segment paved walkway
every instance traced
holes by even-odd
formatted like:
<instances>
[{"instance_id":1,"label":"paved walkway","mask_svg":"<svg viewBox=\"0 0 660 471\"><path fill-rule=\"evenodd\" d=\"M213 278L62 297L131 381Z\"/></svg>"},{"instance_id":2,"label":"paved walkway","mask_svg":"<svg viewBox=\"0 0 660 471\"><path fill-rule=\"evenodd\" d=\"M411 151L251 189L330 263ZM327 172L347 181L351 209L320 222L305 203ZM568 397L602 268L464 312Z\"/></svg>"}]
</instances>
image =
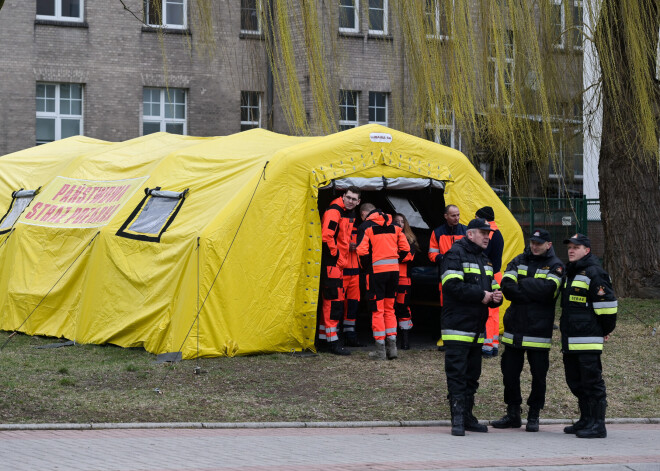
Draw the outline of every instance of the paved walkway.
<instances>
[{"instance_id":1,"label":"paved walkway","mask_svg":"<svg viewBox=\"0 0 660 471\"><path fill-rule=\"evenodd\" d=\"M320 471L463 470L486 469L500 471L511 470L650 471L660 471L660 420L653 419L648 423L608 423L608 439L586 440L562 433L564 423L542 424L540 433L526 433L524 429L498 430L491 428L488 434L467 433L465 437L452 437L447 426L372 427L356 424L339 428L330 423L323 427L300 424L272 426L242 424L237 428L200 428L164 428L158 424L59 425L59 429L48 429L48 425L14 426L0 425L0 469L10 471L60 470L77 471L200 471L223 470L258 471ZM228 424L206 424L205 427L227 427ZM186 424L169 424L170 427L182 427Z\"/></svg>"}]
</instances>

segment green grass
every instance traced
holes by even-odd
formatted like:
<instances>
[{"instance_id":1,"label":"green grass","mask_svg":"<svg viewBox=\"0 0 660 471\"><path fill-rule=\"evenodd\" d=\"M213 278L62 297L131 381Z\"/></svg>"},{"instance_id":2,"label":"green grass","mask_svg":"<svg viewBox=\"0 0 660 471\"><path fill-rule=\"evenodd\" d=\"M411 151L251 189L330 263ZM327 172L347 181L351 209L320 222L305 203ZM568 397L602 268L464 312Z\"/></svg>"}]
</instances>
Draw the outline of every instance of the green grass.
<instances>
[{"instance_id":1,"label":"green grass","mask_svg":"<svg viewBox=\"0 0 660 471\"><path fill-rule=\"evenodd\" d=\"M229 358L214 358L186 361L171 365L155 364L155 356L140 349L124 349L112 346L80 345L54 349L33 348L55 342L52 338L16 335L0 354L0 423L181 422L429 420L449 419L442 354L430 343L427 349L402 352L397 361L375 362L368 358L366 348L346 358L325 354L308 357L284 354ZM652 328L660 328L660 301L622 299L617 328L605 346L603 362L609 402L608 417L657 417L660 400L660 333L652 336ZM548 382L547 402L541 418L576 418L577 406L565 383L559 347L559 332L555 331ZM504 412L499 358L484 360L475 413L481 419L498 419ZM528 394L530 385L529 369L526 365L522 378L523 395ZM4 343L10 333L0 331L0 342ZM194 368L199 365L203 373L195 375Z\"/></svg>"}]
</instances>

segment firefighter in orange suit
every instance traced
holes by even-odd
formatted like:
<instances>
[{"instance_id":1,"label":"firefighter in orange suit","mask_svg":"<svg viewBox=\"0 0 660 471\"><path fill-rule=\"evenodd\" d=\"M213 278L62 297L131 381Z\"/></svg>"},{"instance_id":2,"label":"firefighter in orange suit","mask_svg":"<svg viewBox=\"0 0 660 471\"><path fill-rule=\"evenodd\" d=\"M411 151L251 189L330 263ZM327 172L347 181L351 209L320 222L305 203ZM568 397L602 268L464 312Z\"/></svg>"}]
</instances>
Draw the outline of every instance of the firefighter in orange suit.
<instances>
[{"instance_id":1,"label":"firefighter in orange suit","mask_svg":"<svg viewBox=\"0 0 660 471\"><path fill-rule=\"evenodd\" d=\"M360 270L358 257L356 252L358 227L357 221L352 216L352 228L346 265L343 267L343 286L345 294L343 330L344 336L344 345L351 347L361 347L365 346L359 342L356 329L356 321L360 298Z\"/></svg>"},{"instance_id":2,"label":"firefighter in orange suit","mask_svg":"<svg viewBox=\"0 0 660 471\"><path fill-rule=\"evenodd\" d=\"M360 203L360 189L352 185L345 192L343 196L332 201L330 205L323 215L322 226L322 320L319 326L319 339L327 341L331 353L339 355L348 355L351 353L339 344L338 331L338 325L343 316L344 306L343 268L346 266L355 216L354 208Z\"/></svg>"},{"instance_id":3,"label":"firefighter in orange suit","mask_svg":"<svg viewBox=\"0 0 660 471\"><path fill-rule=\"evenodd\" d=\"M369 289L374 296L376 306L372 306L372 327L374 338L376 342L376 350L370 354L374 358L380 360L397 358L396 336L397 332L397 322L394 308L396 291L399 278L399 262L406 262L412 259L408 242L401 228L391 223L393 218L377 209L368 214L367 220L375 224L366 229L357 249L357 254L361 257L371 256L372 275L370 276Z\"/></svg>"},{"instance_id":4,"label":"firefighter in orange suit","mask_svg":"<svg viewBox=\"0 0 660 471\"><path fill-rule=\"evenodd\" d=\"M430 261L438 266L439 273L444 256L456 241L462 239L466 234L466 226L459 223L460 215L459 209L456 205L450 204L445 207L444 212L445 223L434 230L431 235L429 246L428 257ZM442 307L443 303L442 292L442 284L439 280L440 306ZM440 350L444 349L442 338L440 338L437 343Z\"/></svg>"},{"instance_id":5,"label":"firefighter in orange suit","mask_svg":"<svg viewBox=\"0 0 660 471\"><path fill-rule=\"evenodd\" d=\"M488 205L477 210L475 218L485 218L491 228L489 245L483 252L493 264L494 278L500 285L502 278L501 270L504 245L503 237L494 220L495 218L493 208ZM489 317L486 324L486 337L482 349L482 353L485 358L497 357L499 348L500 312L499 307L489 308Z\"/></svg>"},{"instance_id":6,"label":"firefighter in orange suit","mask_svg":"<svg viewBox=\"0 0 660 471\"><path fill-rule=\"evenodd\" d=\"M395 312L400 332L400 349L405 350L410 349L409 337L409 333L413 326L412 317L410 306L411 282L408 269L409 262L403 262L399 264L399 280L396 295L395 308ZM411 258L419 251L419 245L415 236L405 216L398 212L394 217L393 223L402 228L404 234L410 246Z\"/></svg>"}]
</instances>

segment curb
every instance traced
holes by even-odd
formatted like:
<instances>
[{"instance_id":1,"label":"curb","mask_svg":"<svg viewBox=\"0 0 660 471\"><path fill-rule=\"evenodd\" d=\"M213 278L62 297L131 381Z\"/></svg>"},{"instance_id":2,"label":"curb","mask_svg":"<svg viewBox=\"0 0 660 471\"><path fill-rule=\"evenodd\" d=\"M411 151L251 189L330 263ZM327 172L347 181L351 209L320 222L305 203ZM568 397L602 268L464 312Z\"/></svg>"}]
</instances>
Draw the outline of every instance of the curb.
<instances>
[{"instance_id":1,"label":"curb","mask_svg":"<svg viewBox=\"0 0 660 471\"><path fill-rule=\"evenodd\" d=\"M175 422L153 423L100 423L78 424L73 423L51 424L0 424L0 431L61 430L94 430L117 429L260 429L283 428L363 428L386 427L427 427L450 426L451 422L447 419L437 421L369 421L347 422L208 422ZM660 418L612 418L605 421L609 424L660 424ZM540 425L561 424L572 424L573 420L559 419L540 419ZM490 422L483 420L479 422L489 426Z\"/></svg>"}]
</instances>

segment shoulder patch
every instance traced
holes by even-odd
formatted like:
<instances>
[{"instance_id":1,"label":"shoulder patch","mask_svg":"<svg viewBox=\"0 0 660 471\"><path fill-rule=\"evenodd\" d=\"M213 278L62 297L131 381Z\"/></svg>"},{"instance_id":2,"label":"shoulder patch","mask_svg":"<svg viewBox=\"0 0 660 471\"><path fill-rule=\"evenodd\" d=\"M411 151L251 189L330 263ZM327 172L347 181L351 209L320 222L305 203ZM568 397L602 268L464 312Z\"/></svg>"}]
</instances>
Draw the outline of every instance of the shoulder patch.
<instances>
[{"instance_id":1,"label":"shoulder patch","mask_svg":"<svg viewBox=\"0 0 660 471\"><path fill-rule=\"evenodd\" d=\"M560 274L564 273L563 272L563 268L560 266L559 265L556 269L556 271Z\"/></svg>"},{"instance_id":2,"label":"shoulder patch","mask_svg":"<svg viewBox=\"0 0 660 471\"><path fill-rule=\"evenodd\" d=\"M605 290L603 286L599 286L596 294L599 296L604 296L606 294Z\"/></svg>"}]
</instances>

